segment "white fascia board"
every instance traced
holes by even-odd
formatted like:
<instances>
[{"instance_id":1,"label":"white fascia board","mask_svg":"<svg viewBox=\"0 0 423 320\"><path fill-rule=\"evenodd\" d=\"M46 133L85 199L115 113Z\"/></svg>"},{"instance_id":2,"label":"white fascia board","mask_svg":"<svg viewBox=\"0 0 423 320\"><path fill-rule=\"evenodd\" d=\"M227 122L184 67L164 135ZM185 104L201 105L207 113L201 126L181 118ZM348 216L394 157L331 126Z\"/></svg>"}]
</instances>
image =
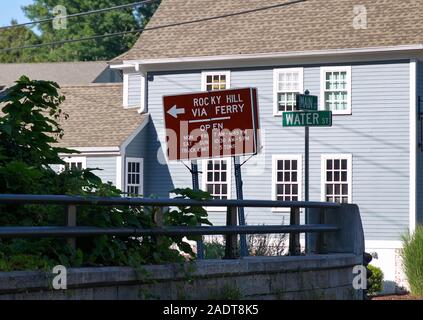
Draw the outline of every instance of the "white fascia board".
<instances>
[{"instance_id":1,"label":"white fascia board","mask_svg":"<svg viewBox=\"0 0 423 320\"><path fill-rule=\"evenodd\" d=\"M416 227L417 213L417 115L418 111L417 84L417 60L410 60L410 79L409 83L410 87L410 155L410 182L409 191L410 195L409 206L409 231L411 234L414 233Z\"/></svg>"},{"instance_id":2,"label":"white fascia board","mask_svg":"<svg viewBox=\"0 0 423 320\"><path fill-rule=\"evenodd\" d=\"M67 147L67 149L75 150L79 152L79 153L75 155L119 155L120 153L120 148L118 147ZM69 154L62 154L61 152L60 156L65 156Z\"/></svg>"},{"instance_id":3,"label":"white fascia board","mask_svg":"<svg viewBox=\"0 0 423 320\"><path fill-rule=\"evenodd\" d=\"M226 61L235 60L265 59L272 58L309 57L315 56L338 55L366 53L393 52L398 51L423 50L423 44L418 44L416 45L390 46L386 47L353 48L347 49L320 50L306 51L283 52L251 54L228 55L210 56L188 57L169 58L161 59L129 60L125 60L123 65L130 65L134 66L136 64L144 65L167 64L175 63L206 62Z\"/></svg>"}]
</instances>

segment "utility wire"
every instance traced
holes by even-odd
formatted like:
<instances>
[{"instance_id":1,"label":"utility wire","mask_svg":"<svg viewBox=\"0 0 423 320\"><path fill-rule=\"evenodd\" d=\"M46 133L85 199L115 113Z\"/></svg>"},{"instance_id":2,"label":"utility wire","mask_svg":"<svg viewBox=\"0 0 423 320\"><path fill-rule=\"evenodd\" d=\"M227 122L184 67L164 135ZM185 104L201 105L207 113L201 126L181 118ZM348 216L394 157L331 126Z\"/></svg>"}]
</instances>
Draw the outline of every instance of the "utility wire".
<instances>
[{"instance_id":1,"label":"utility wire","mask_svg":"<svg viewBox=\"0 0 423 320\"><path fill-rule=\"evenodd\" d=\"M134 7L139 5L159 1L157 0L146 0L142 1L136 2L133 3L106 8L88 11L87 12L83 12L62 16L59 18L68 19L94 14L106 12L130 7ZM36 21L28 22L25 23L6 26L0 27L0 30L9 29L17 27L26 26L35 24L39 24L52 21L58 18L59 17L55 17L51 18L48 18Z\"/></svg>"},{"instance_id":2,"label":"utility wire","mask_svg":"<svg viewBox=\"0 0 423 320\"><path fill-rule=\"evenodd\" d=\"M209 21L242 15L277 8L305 2L309 0L293 0L295 1L286 2L279 4L247 10L241 11L239 12L210 17L169 24L152 27L147 27L131 30L119 32L93 36L80 38L76 39L68 39L64 40L38 44L18 47L0 49L0 52L4 52L25 49L31 49L38 48L46 46L51 46L60 45L68 43L72 43L82 41L96 40L96 39L119 36L136 33L155 30L172 27Z\"/></svg>"}]
</instances>

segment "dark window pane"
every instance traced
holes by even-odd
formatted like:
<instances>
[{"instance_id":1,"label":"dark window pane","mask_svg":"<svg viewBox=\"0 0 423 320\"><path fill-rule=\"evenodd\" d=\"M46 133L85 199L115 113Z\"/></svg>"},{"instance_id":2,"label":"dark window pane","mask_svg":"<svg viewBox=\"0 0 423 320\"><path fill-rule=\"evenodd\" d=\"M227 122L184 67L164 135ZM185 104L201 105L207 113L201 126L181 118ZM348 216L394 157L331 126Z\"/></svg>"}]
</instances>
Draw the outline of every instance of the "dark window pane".
<instances>
[{"instance_id":1,"label":"dark window pane","mask_svg":"<svg viewBox=\"0 0 423 320\"><path fill-rule=\"evenodd\" d=\"M291 185L287 184L289 185L285 185L285 194L291 194Z\"/></svg>"},{"instance_id":2,"label":"dark window pane","mask_svg":"<svg viewBox=\"0 0 423 320\"><path fill-rule=\"evenodd\" d=\"M285 164L285 170L290 170L290 166L291 168L290 164L290 160L285 160L284 166Z\"/></svg>"},{"instance_id":3,"label":"dark window pane","mask_svg":"<svg viewBox=\"0 0 423 320\"><path fill-rule=\"evenodd\" d=\"M292 199L292 201L298 201L298 196L293 196Z\"/></svg>"},{"instance_id":4,"label":"dark window pane","mask_svg":"<svg viewBox=\"0 0 423 320\"><path fill-rule=\"evenodd\" d=\"M347 161L345 158L343 161L342 159L341 168L341 169L346 170L347 170Z\"/></svg>"},{"instance_id":5,"label":"dark window pane","mask_svg":"<svg viewBox=\"0 0 423 320\"><path fill-rule=\"evenodd\" d=\"M222 172L221 175L221 180L222 182L226 182L227 180L227 176L226 172Z\"/></svg>"},{"instance_id":6,"label":"dark window pane","mask_svg":"<svg viewBox=\"0 0 423 320\"><path fill-rule=\"evenodd\" d=\"M332 179L332 172L327 172L327 178L326 178L328 182L334 181Z\"/></svg>"},{"instance_id":7,"label":"dark window pane","mask_svg":"<svg viewBox=\"0 0 423 320\"><path fill-rule=\"evenodd\" d=\"M328 195L332 195L333 193L333 185L331 184L327 184L326 187L326 194Z\"/></svg>"},{"instance_id":8,"label":"dark window pane","mask_svg":"<svg viewBox=\"0 0 423 320\"><path fill-rule=\"evenodd\" d=\"M334 159L334 168L335 170L339 170L340 168L340 160L336 159L335 161Z\"/></svg>"},{"instance_id":9,"label":"dark window pane","mask_svg":"<svg viewBox=\"0 0 423 320\"><path fill-rule=\"evenodd\" d=\"M282 172L278 172L277 175L277 181L279 182L283 182L283 173Z\"/></svg>"},{"instance_id":10,"label":"dark window pane","mask_svg":"<svg viewBox=\"0 0 423 320\"><path fill-rule=\"evenodd\" d=\"M292 186L292 194L294 195L298 195L298 186L299 185L295 184L293 185Z\"/></svg>"},{"instance_id":11,"label":"dark window pane","mask_svg":"<svg viewBox=\"0 0 423 320\"><path fill-rule=\"evenodd\" d=\"M214 181L216 182L220 182L220 173L219 172L215 172L214 175Z\"/></svg>"},{"instance_id":12,"label":"dark window pane","mask_svg":"<svg viewBox=\"0 0 423 320\"><path fill-rule=\"evenodd\" d=\"M209 184L205 187L207 187L207 192L211 194L213 193L213 185Z\"/></svg>"},{"instance_id":13,"label":"dark window pane","mask_svg":"<svg viewBox=\"0 0 423 320\"><path fill-rule=\"evenodd\" d=\"M206 82L208 83L212 83L213 81L213 77L209 75L208 77L207 75L207 78Z\"/></svg>"},{"instance_id":14,"label":"dark window pane","mask_svg":"<svg viewBox=\"0 0 423 320\"><path fill-rule=\"evenodd\" d=\"M340 181L340 175L339 171L335 171L334 174L334 181Z\"/></svg>"},{"instance_id":15,"label":"dark window pane","mask_svg":"<svg viewBox=\"0 0 423 320\"><path fill-rule=\"evenodd\" d=\"M284 181L286 182L290 182L291 178L290 180L290 173L289 172L285 172L284 175Z\"/></svg>"},{"instance_id":16,"label":"dark window pane","mask_svg":"<svg viewBox=\"0 0 423 320\"><path fill-rule=\"evenodd\" d=\"M284 166L283 165L283 160L278 160L277 163L277 169L279 170L283 170Z\"/></svg>"},{"instance_id":17,"label":"dark window pane","mask_svg":"<svg viewBox=\"0 0 423 320\"><path fill-rule=\"evenodd\" d=\"M279 184L277 186L277 194L279 195L284 194L283 189L283 185Z\"/></svg>"},{"instance_id":18,"label":"dark window pane","mask_svg":"<svg viewBox=\"0 0 423 320\"><path fill-rule=\"evenodd\" d=\"M214 164L214 170L220 170L220 164L217 160Z\"/></svg>"},{"instance_id":19,"label":"dark window pane","mask_svg":"<svg viewBox=\"0 0 423 320\"><path fill-rule=\"evenodd\" d=\"M212 182L213 180L213 173L212 172L208 172L207 175L207 181Z\"/></svg>"},{"instance_id":20,"label":"dark window pane","mask_svg":"<svg viewBox=\"0 0 423 320\"><path fill-rule=\"evenodd\" d=\"M216 184L215 187L215 194L221 194L221 185L220 184Z\"/></svg>"},{"instance_id":21,"label":"dark window pane","mask_svg":"<svg viewBox=\"0 0 423 320\"><path fill-rule=\"evenodd\" d=\"M343 195L347 195L348 193L348 184L343 184L342 187L342 193Z\"/></svg>"},{"instance_id":22,"label":"dark window pane","mask_svg":"<svg viewBox=\"0 0 423 320\"><path fill-rule=\"evenodd\" d=\"M227 170L227 166L226 161L222 161L221 164L221 170Z\"/></svg>"},{"instance_id":23,"label":"dark window pane","mask_svg":"<svg viewBox=\"0 0 423 320\"><path fill-rule=\"evenodd\" d=\"M327 160L327 169L329 169L329 170L333 168L332 165L332 160Z\"/></svg>"},{"instance_id":24,"label":"dark window pane","mask_svg":"<svg viewBox=\"0 0 423 320\"><path fill-rule=\"evenodd\" d=\"M283 201L284 200L283 196L277 196L277 200L279 201Z\"/></svg>"},{"instance_id":25,"label":"dark window pane","mask_svg":"<svg viewBox=\"0 0 423 320\"><path fill-rule=\"evenodd\" d=\"M341 197L335 197L335 202L340 203L341 201Z\"/></svg>"},{"instance_id":26,"label":"dark window pane","mask_svg":"<svg viewBox=\"0 0 423 320\"><path fill-rule=\"evenodd\" d=\"M223 184L222 187L222 194L227 194L228 192L228 186L225 184Z\"/></svg>"},{"instance_id":27,"label":"dark window pane","mask_svg":"<svg viewBox=\"0 0 423 320\"><path fill-rule=\"evenodd\" d=\"M335 194L338 195L340 194L341 186L339 184L335 184Z\"/></svg>"},{"instance_id":28,"label":"dark window pane","mask_svg":"<svg viewBox=\"0 0 423 320\"><path fill-rule=\"evenodd\" d=\"M211 170L213 169L213 162L212 161L208 161L208 168L206 169Z\"/></svg>"},{"instance_id":29,"label":"dark window pane","mask_svg":"<svg viewBox=\"0 0 423 320\"><path fill-rule=\"evenodd\" d=\"M293 160L292 163L292 170L297 170L298 165L297 161L298 162L297 160Z\"/></svg>"},{"instance_id":30,"label":"dark window pane","mask_svg":"<svg viewBox=\"0 0 423 320\"><path fill-rule=\"evenodd\" d=\"M341 174L341 181L342 181L346 182L347 180L347 172L346 171L342 171Z\"/></svg>"}]
</instances>

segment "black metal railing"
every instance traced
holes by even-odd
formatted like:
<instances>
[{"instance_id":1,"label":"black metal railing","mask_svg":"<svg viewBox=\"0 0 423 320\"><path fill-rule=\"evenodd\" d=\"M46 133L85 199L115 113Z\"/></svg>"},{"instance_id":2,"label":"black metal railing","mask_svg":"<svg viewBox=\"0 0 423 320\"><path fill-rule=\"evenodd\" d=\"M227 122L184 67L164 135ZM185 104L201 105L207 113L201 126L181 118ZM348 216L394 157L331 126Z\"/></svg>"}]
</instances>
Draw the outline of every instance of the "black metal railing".
<instances>
[{"instance_id":1,"label":"black metal railing","mask_svg":"<svg viewBox=\"0 0 423 320\"><path fill-rule=\"evenodd\" d=\"M48 237L67 238L70 245L75 247L77 237L89 237L101 235L116 236L165 236L214 235L225 235L225 258L232 259L237 258L237 235L244 234L289 234L289 247L288 251L290 255L300 255L300 234L317 233L315 248L314 252L320 252L324 246L324 233L339 231L339 226L324 223L325 210L340 208L340 204L335 203L294 201L290 202L259 200L213 200L201 201L185 199L155 199L133 198L115 198L53 195L0 195L0 205L8 204L21 205L31 204L50 205L62 205L66 206L65 215L66 226L30 227L0 227L0 238L37 238ZM128 206L161 207L154 219L159 227L150 229L136 228L104 228L88 226L77 226L77 205ZM180 206L227 207L226 226L170 227L162 226L163 216L166 207L178 207ZM290 208L290 225L237 226L237 207L286 208ZM300 208L319 209L319 224L300 225Z\"/></svg>"}]
</instances>

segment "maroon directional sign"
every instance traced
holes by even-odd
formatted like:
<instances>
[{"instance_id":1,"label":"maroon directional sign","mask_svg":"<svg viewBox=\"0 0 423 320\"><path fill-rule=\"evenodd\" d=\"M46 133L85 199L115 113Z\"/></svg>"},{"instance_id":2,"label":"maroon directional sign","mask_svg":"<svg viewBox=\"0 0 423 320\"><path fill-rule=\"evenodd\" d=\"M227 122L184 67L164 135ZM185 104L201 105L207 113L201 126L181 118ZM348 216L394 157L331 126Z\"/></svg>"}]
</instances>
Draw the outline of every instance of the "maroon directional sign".
<instances>
[{"instance_id":1,"label":"maroon directional sign","mask_svg":"<svg viewBox=\"0 0 423 320\"><path fill-rule=\"evenodd\" d=\"M237 89L168 96L163 97L165 127L166 131L167 155L169 160L191 160L203 158L213 158L257 154L259 147L259 122L257 100L257 90L253 88Z\"/></svg>"}]
</instances>

